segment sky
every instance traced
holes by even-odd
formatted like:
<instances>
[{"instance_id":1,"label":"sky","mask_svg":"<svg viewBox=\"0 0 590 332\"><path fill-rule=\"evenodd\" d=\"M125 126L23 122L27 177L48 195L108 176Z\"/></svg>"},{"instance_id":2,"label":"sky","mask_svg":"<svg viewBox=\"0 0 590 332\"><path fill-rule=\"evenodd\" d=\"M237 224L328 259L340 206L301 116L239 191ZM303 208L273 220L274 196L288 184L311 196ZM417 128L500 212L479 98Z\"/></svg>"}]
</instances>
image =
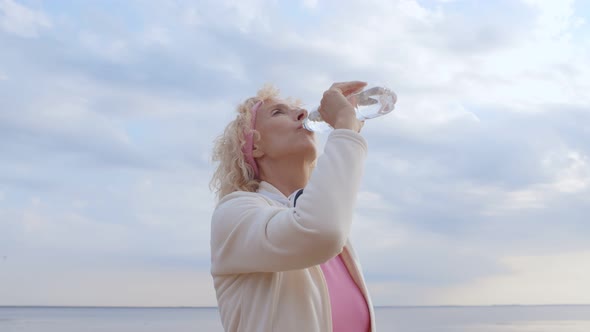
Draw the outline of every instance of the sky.
<instances>
[{"instance_id":1,"label":"sky","mask_svg":"<svg viewBox=\"0 0 590 332\"><path fill-rule=\"evenodd\" d=\"M312 108L334 81L361 80L391 88L399 95L394 113L367 122L363 129L369 150L351 234L375 305L590 304L590 103L590 6L587 1L519 0L477 1L445 0L287 1L269 0L185 1L0 1L0 305L177 306L216 306L210 267L210 218L216 201L208 185L215 166L211 162L212 142L235 116L235 107L268 82L281 89L282 96L300 98L306 107Z\"/></svg>"}]
</instances>

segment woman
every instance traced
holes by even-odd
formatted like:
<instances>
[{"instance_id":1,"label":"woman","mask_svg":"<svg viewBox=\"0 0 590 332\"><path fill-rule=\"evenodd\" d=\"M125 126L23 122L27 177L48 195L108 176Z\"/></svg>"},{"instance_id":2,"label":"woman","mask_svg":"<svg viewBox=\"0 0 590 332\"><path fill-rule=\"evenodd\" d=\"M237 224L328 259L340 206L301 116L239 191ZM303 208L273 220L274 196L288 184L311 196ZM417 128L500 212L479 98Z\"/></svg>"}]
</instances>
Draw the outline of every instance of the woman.
<instances>
[{"instance_id":1,"label":"woman","mask_svg":"<svg viewBox=\"0 0 590 332\"><path fill-rule=\"evenodd\" d=\"M367 145L360 133L363 123L356 119L354 108L345 97L361 90L367 84L362 82L334 83L324 94L320 104L321 117L335 129L328 137L323 155L318 158L313 134L301 126L308 113L289 100L280 99L277 90L267 87L259 91L257 96L247 100L238 107L238 114L216 141L213 159L220 163L211 181L219 200L212 217L211 240L212 273L222 322L226 331L323 331L375 331L373 310L358 260L348 240L357 192L360 184Z\"/></svg>"}]
</instances>

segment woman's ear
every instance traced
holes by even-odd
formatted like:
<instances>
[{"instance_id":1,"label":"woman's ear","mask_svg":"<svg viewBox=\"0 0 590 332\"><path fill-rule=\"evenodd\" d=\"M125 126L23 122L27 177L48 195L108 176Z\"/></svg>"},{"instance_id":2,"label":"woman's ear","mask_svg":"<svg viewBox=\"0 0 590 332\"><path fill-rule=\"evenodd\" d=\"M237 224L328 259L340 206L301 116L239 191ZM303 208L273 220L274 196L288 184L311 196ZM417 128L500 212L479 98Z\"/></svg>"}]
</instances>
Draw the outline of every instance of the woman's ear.
<instances>
[{"instance_id":1,"label":"woman's ear","mask_svg":"<svg viewBox=\"0 0 590 332\"><path fill-rule=\"evenodd\" d=\"M264 152L259 148L257 144L256 143L253 147L252 156L255 158L259 158L263 156L264 156Z\"/></svg>"}]
</instances>

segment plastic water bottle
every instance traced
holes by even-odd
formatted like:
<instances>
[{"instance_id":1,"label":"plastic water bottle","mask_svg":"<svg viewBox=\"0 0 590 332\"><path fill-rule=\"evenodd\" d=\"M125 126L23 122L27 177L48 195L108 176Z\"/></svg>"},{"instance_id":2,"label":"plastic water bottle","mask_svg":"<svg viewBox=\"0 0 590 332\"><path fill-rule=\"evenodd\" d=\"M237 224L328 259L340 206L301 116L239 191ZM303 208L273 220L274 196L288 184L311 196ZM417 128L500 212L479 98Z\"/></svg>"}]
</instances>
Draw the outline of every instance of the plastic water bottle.
<instances>
[{"instance_id":1,"label":"plastic water bottle","mask_svg":"<svg viewBox=\"0 0 590 332\"><path fill-rule=\"evenodd\" d=\"M350 101L354 108L358 119L362 121L375 118L389 113L394 109L397 98L396 94L388 88L376 86L365 90L356 94L348 96L347 99ZM309 113L307 119L304 120L303 125L305 129L315 132L325 132L333 129L330 125L323 121L320 112L316 109Z\"/></svg>"}]
</instances>

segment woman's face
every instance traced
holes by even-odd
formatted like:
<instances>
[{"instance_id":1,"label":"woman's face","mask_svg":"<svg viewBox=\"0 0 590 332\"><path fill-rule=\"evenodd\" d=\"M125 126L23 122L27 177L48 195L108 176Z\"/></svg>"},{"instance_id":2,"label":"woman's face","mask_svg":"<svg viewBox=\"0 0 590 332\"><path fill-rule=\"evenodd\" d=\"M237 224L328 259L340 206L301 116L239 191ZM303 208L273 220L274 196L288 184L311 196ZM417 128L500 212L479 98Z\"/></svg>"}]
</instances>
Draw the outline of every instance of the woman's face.
<instances>
[{"instance_id":1,"label":"woman's face","mask_svg":"<svg viewBox=\"0 0 590 332\"><path fill-rule=\"evenodd\" d=\"M264 103L257 112L255 128L260 133L260 139L255 143L254 158L268 158L272 160L278 160L282 158L292 158L295 156L300 156L305 160L314 161L316 157L315 137L313 133L303 128L302 124L307 115L307 111L279 99L271 99L264 102Z\"/></svg>"}]
</instances>

